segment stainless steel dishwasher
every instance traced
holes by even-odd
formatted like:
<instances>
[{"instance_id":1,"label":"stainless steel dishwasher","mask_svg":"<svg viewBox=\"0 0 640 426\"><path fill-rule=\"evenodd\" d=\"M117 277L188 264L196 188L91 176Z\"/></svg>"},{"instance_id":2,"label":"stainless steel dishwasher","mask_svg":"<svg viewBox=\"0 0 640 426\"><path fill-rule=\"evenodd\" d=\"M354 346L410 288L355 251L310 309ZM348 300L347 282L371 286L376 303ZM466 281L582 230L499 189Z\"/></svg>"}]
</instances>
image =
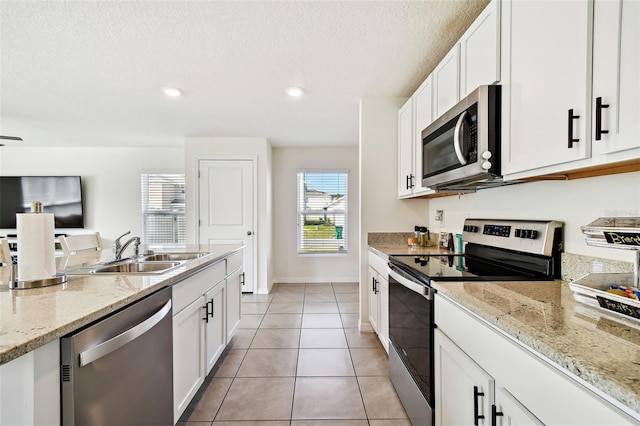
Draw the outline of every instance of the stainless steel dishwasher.
<instances>
[{"instance_id":1,"label":"stainless steel dishwasher","mask_svg":"<svg viewBox=\"0 0 640 426\"><path fill-rule=\"evenodd\" d=\"M165 288L101 320L71 334L61 338L61 359L62 425L173 425L172 315L171 288Z\"/></svg>"}]
</instances>

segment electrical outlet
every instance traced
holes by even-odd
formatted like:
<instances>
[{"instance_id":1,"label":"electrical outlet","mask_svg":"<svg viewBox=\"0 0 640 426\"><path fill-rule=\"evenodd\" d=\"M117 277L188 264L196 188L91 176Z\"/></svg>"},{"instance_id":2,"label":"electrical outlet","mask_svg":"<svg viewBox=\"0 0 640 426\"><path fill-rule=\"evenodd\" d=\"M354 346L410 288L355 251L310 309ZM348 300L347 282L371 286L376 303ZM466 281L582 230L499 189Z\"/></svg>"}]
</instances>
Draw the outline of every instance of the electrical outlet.
<instances>
[{"instance_id":1,"label":"electrical outlet","mask_svg":"<svg viewBox=\"0 0 640 426\"><path fill-rule=\"evenodd\" d=\"M434 219L439 222L441 226L444 226L444 210L436 210Z\"/></svg>"}]
</instances>

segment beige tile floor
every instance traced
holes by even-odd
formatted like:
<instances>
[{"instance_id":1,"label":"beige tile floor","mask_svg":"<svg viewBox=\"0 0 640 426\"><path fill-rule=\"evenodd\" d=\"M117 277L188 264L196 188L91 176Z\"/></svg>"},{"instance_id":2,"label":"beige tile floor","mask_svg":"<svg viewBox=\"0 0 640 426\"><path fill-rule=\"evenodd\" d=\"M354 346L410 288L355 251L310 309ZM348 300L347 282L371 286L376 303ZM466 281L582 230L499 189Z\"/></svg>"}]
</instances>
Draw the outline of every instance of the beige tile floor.
<instances>
[{"instance_id":1,"label":"beige tile floor","mask_svg":"<svg viewBox=\"0 0 640 426\"><path fill-rule=\"evenodd\" d=\"M240 328L178 424L186 426L251 426L255 425L276 426L411 426L405 412L388 377L387 355L375 334L358 332L358 284L309 283L305 284L276 284L269 295L244 295Z\"/></svg>"}]
</instances>

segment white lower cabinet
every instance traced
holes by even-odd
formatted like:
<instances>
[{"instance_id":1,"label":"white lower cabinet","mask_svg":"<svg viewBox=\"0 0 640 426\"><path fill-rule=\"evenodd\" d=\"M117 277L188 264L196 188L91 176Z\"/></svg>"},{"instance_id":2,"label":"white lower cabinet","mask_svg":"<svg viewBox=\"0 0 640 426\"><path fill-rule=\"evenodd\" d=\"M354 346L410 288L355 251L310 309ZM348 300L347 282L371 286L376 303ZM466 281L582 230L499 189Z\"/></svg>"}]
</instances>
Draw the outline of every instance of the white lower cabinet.
<instances>
[{"instance_id":1,"label":"white lower cabinet","mask_svg":"<svg viewBox=\"0 0 640 426\"><path fill-rule=\"evenodd\" d=\"M369 267L369 278L368 282L369 290L369 321L374 331L375 331L377 334L380 328L379 324L380 306L380 298L378 295L378 291L376 287L376 283L378 275L376 271L373 268Z\"/></svg>"},{"instance_id":2,"label":"white lower cabinet","mask_svg":"<svg viewBox=\"0 0 640 426\"><path fill-rule=\"evenodd\" d=\"M435 339L435 411L436 425L476 424L481 425L580 425L639 425L638 421L604 398L587 384L576 380L559 367L512 340L459 305L437 293L434 308L436 326Z\"/></svg>"},{"instance_id":3,"label":"white lower cabinet","mask_svg":"<svg viewBox=\"0 0 640 426\"><path fill-rule=\"evenodd\" d=\"M206 304L206 318L204 322L205 333L204 334L205 339L206 367L204 374L206 376L211 370L219 358L226 346L225 325L225 297L227 292L224 284L222 281L206 293L204 297Z\"/></svg>"},{"instance_id":4,"label":"white lower cabinet","mask_svg":"<svg viewBox=\"0 0 640 426\"><path fill-rule=\"evenodd\" d=\"M174 422L177 422L204 380L203 362L204 356L204 335L205 329L203 321L203 297L200 297L173 317L173 339L174 391Z\"/></svg>"},{"instance_id":5,"label":"white lower cabinet","mask_svg":"<svg viewBox=\"0 0 640 426\"><path fill-rule=\"evenodd\" d=\"M60 340L57 339L49 343L0 366L0 425L26 425L56 426L60 424Z\"/></svg>"},{"instance_id":6,"label":"white lower cabinet","mask_svg":"<svg viewBox=\"0 0 640 426\"><path fill-rule=\"evenodd\" d=\"M437 425L489 424L488 418L493 401L494 389L494 379L481 368L438 329L435 329L435 335L434 354L435 358L436 420Z\"/></svg>"},{"instance_id":7,"label":"white lower cabinet","mask_svg":"<svg viewBox=\"0 0 640 426\"><path fill-rule=\"evenodd\" d=\"M239 325L240 315L242 264L242 254L235 254L210 266L178 283L173 286L173 327L174 423L178 420L220 357L230 339L232 338Z\"/></svg>"},{"instance_id":8,"label":"white lower cabinet","mask_svg":"<svg viewBox=\"0 0 640 426\"><path fill-rule=\"evenodd\" d=\"M439 330L435 330L435 364L437 368L435 375L436 397L436 425L461 425L465 424L484 425L543 425L540 421L504 388L495 389L495 379L484 370Z\"/></svg>"},{"instance_id":9,"label":"white lower cabinet","mask_svg":"<svg viewBox=\"0 0 640 426\"><path fill-rule=\"evenodd\" d=\"M368 282L369 290L369 321L377 335L388 354L389 326L389 289L386 269L387 259L386 259L369 250L369 278Z\"/></svg>"},{"instance_id":10,"label":"white lower cabinet","mask_svg":"<svg viewBox=\"0 0 640 426\"><path fill-rule=\"evenodd\" d=\"M227 343L233 337L239 326L241 318L241 305L242 289L244 282L245 275L241 268L242 256L240 253L228 259L227 266L228 276L226 280L226 323Z\"/></svg>"},{"instance_id":11,"label":"white lower cabinet","mask_svg":"<svg viewBox=\"0 0 640 426\"><path fill-rule=\"evenodd\" d=\"M495 395L495 404L492 406L491 417L496 419L496 424L507 426L542 426L543 424L512 395L504 388L497 388Z\"/></svg>"}]
</instances>

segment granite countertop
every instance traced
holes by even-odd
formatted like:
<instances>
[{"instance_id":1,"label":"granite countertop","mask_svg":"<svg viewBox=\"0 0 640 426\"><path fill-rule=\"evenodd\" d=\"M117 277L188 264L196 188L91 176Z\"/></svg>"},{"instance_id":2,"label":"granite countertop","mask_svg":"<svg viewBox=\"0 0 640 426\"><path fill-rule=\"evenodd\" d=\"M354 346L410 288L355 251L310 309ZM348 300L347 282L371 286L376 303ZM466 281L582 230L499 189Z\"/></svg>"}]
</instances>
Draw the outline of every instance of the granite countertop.
<instances>
[{"instance_id":1,"label":"granite countertop","mask_svg":"<svg viewBox=\"0 0 640 426\"><path fill-rule=\"evenodd\" d=\"M424 247L419 247L413 248L407 245L393 244L381 244L371 243L368 247L381 256L400 255L416 255L439 254L452 254L453 252L445 248L440 247L434 244L435 245Z\"/></svg>"},{"instance_id":2,"label":"granite countertop","mask_svg":"<svg viewBox=\"0 0 640 426\"><path fill-rule=\"evenodd\" d=\"M34 289L24 289L10 290L8 286L8 267L0 268L0 365L8 362L142 298L162 288L169 286L241 249L239 245L202 246L188 245L176 248L157 249L156 253L167 252L208 252L208 255L186 262L179 267L162 274L149 275L68 275L66 284ZM77 267L86 262L87 257L72 257L59 259L59 272L64 272ZM103 259L111 254L107 250L103 250Z\"/></svg>"},{"instance_id":3,"label":"granite countertop","mask_svg":"<svg viewBox=\"0 0 640 426\"><path fill-rule=\"evenodd\" d=\"M640 415L640 322L622 319L576 301L567 281L556 280L551 282L431 282L438 292L438 297L445 297L459 304L489 324L536 353L544 357L603 392Z\"/></svg>"}]
</instances>

